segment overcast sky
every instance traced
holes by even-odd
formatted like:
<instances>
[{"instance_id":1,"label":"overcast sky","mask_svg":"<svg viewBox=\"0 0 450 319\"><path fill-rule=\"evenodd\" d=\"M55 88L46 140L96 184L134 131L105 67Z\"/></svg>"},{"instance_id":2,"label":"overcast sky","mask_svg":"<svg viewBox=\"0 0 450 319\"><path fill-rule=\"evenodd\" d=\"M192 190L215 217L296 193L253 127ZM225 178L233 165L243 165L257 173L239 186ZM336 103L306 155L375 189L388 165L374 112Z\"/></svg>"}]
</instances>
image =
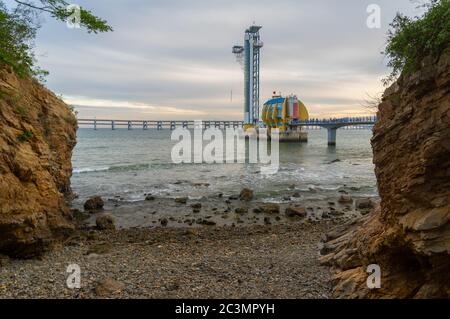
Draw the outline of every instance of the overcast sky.
<instances>
[{"instance_id":1,"label":"overcast sky","mask_svg":"<svg viewBox=\"0 0 450 319\"><path fill-rule=\"evenodd\" d=\"M46 17L36 42L39 65L50 72L46 85L78 109L80 117L140 119L243 119L243 73L231 52L231 46L243 43L244 30L254 22L264 27L260 32L264 45L261 58L261 104L270 97L273 90L286 94L295 93L307 106L312 116L341 116L366 114L367 110L363 105L367 95L378 95L383 89L380 80L389 73L385 60L380 53L384 48L388 26L397 11L412 15L420 14L415 4L408 0L335 0L259 1L169 0L160 1L128 0L75 1L108 21L115 31L107 34L87 34L84 30L67 28L65 24ZM381 29L369 29L366 24L368 4L377 3L381 8Z\"/></svg>"}]
</instances>

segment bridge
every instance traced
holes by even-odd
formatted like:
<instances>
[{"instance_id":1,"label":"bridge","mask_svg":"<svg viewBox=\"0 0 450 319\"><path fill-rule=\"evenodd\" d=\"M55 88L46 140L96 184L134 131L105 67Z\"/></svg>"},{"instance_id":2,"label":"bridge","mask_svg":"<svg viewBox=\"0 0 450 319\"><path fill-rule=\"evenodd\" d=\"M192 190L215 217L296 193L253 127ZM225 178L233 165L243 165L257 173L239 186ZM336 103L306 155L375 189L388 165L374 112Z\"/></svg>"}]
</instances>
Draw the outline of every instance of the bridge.
<instances>
[{"instance_id":1,"label":"bridge","mask_svg":"<svg viewBox=\"0 0 450 319\"><path fill-rule=\"evenodd\" d=\"M305 121L298 121L291 124L292 127L316 127L323 128L327 129L328 141L328 145L336 145L336 137L337 129L345 127L370 128L377 122L377 116L369 116L367 117L351 117L341 118L319 119L309 119Z\"/></svg>"},{"instance_id":2,"label":"bridge","mask_svg":"<svg viewBox=\"0 0 450 319\"><path fill-rule=\"evenodd\" d=\"M124 128L131 130L135 128L139 128L144 130L151 129L161 130L166 129L174 130L178 127L187 128L194 128L196 121L190 120L179 120L175 121L165 120L122 120L100 119L78 119L78 124L91 126L96 130L99 128L109 128L113 130L117 128ZM336 137L337 129L346 127L350 128L365 129L371 129L378 119L374 116L368 117L352 117L340 118L318 119L309 119L305 121L293 121L289 126L292 131L299 127L304 127L308 129L327 129L329 145L336 145ZM243 126L243 121L202 121L202 129L213 127L221 129L232 128L239 128Z\"/></svg>"},{"instance_id":3,"label":"bridge","mask_svg":"<svg viewBox=\"0 0 450 319\"><path fill-rule=\"evenodd\" d=\"M78 119L78 125L88 125L97 130L97 128L110 128L114 131L117 128L126 128L130 130L137 128L145 130L150 129L155 129L159 130L166 129L174 130L178 127L187 128L194 128L195 121L191 120L180 120L176 121L164 120L159 121L157 120L120 120L98 119ZM203 128L208 128L213 127L221 129L222 128L238 128L243 126L243 121L225 121L202 121Z\"/></svg>"}]
</instances>

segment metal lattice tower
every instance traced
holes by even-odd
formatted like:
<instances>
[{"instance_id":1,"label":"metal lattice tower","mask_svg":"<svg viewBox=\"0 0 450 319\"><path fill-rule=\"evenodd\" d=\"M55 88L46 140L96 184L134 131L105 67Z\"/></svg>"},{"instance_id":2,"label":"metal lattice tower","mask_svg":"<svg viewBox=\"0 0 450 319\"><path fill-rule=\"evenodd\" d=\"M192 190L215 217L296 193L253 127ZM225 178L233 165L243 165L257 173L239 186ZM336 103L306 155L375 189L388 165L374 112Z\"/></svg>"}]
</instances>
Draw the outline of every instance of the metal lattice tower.
<instances>
[{"instance_id":1,"label":"metal lattice tower","mask_svg":"<svg viewBox=\"0 0 450 319\"><path fill-rule=\"evenodd\" d=\"M263 46L263 44L260 40L259 30L263 27L260 26L253 25L245 31L244 46L234 46L232 52L236 55L238 62L241 62L244 57L244 93L245 97L244 108L244 124L251 124L256 125L259 120L259 104L260 82L260 50Z\"/></svg>"}]
</instances>

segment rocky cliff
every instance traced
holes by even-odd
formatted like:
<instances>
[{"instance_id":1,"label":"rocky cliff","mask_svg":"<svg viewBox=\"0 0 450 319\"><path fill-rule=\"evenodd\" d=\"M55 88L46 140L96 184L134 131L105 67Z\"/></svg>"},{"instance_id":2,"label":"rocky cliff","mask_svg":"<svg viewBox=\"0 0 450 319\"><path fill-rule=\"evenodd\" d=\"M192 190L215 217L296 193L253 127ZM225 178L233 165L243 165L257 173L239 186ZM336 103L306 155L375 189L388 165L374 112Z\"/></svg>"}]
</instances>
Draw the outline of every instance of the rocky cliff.
<instances>
[{"instance_id":1,"label":"rocky cliff","mask_svg":"<svg viewBox=\"0 0 450 319\"><path fill-rule=\"evenodd\" d=\"M338 229L327 236L322 252L322 261L335 269L335 293L337 297L355 298L450 298L450 74L450 54L445 54L438 59L426 59L419 71L411 75L400 77L398 81L385 91L378 113L379 121L375 127L372 141L381 205L370 215L347 228ZM369 275L366 271L369 264L378 264L381 269L381 289L368 289L366 282Z\"/></svg>"},{"instance_id":2,"label":"rocky cliff","mask_svg":"<svg viewBox=\"0 0 450 319\"><path fill-rule=\"evenodd\" d=\"M71 157L76 141L76 119L67 105L35 80L28 78L19 78L10 68L0 66L0 253L24 257L32 256L40 253L57 237L70 231L73 227L70 221L70 212L66 203L67 196L70 196Z\"/></svg>"}]
</instances>

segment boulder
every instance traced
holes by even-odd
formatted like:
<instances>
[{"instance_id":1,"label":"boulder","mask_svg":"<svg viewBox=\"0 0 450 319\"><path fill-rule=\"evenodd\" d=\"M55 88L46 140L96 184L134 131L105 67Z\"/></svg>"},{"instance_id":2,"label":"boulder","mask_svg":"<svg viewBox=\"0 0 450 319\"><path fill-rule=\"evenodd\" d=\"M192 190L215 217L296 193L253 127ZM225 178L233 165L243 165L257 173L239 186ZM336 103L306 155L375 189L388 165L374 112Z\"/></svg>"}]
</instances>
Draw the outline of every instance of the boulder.
<instances>
[{"instance_id":1,"label":"boulder","mask_svg":"<svg viewBox=\"0 0 450 319\"><path fill-rule=\"evenodd\" d=\"M181 204L186 204L188 200L188 198L186 197L178 197L180 198L175 198L175 202Z\"/></svg>"},{"instance_id":2,"label":"boulder","mask_svg":"<svg viewBox=\"0 0 450 319\"><path fill-rule=\"evenodd\" d=\"M301 207L287 207L285 211L285 215L288 217L299 217L303 218L306 217L307 213L305 208Z\"/></svg>"},{"instance_id":3,"label":"boulder","mask_svg":"<svg viewBox=\"0 0 450 319\"><path fill-rule=\"evenodd\" d=\"M356 200L356 208L361 209L373 209L375 207L375 203L369 198L365 199L360 199Z\"/></svg>"},{"instance_id":4,"label":"boulder","mask_svg":"<svg viewBox=\"0 0 450 319\"><path fill-rule=\"evenodd\" d=\"M95 288L95 294L99 297L103 298L114 297L122 293L122 292L124 288L125 287L123 283L117 281L111 278L107 278L103 280L98 282Z\"/></svg>"},{"instance_id":5,"label":"boulder","mask_svg":"<svg viewBox=\"0 0 450 319\"><path fill-rule=\"evenodd\" d=\"M353 203L353 200L351 196L347 195L341 195L339 199L338 200L339 203L342 204L349 204Z\"/></svg>"},{"instance_id":6,"label":"boulder","mask_svg":"<svg viewBox=\"0 0 450 319\"><path fill-rule=\"evenodd\" d=\"M237 207L239 208L235 208L235 213L243 215L243 214L247 214L248 213L248 209L243 207Z\"/></svg>"},{"instance_id":7,"label":"boulder","mask_svg":"<svg viewBox=\"0 0 450 319\"><path fill-rule=\"evenodd\" d=\"M280 212L280 206L277 204L273 203L270 203L262 205L258 208L264 213L269 214L279 214Z\"/></svg>"},{"instance_id":8,"label":"boulder","mask_svg":"<svg viewBox=\"0 0 450 319\"><path fill-rule=\"evenodd\" d=\"M150 194L146 196L145 199L147 201L154 201L156 199L155 196L154 196Z\"/></svg>"},{"instance_id":9,"label":"boulder","mask_svg":"<svg viewBox=\"0 0 450 319\"><path fill-rule=\"evenodd\" d=\"M116 228L115 224L115 220L112 215L107 214L103 214L105 215L98 216L96 219L96 225L98 229L103 230L112 230Z\"/></svg>"},{"instance_id":10,"label":"boulder","mask_svg":"<svg viewBox=\"0 0 450 319\"><path fill-rule=\"evenodd\" d=\"M241 201L251 201L253 199L254 193L253 195L253 190L247 188L243 188L240 193L239 198Z\"/></svg>"},{"instance_id":11,"label":"boulder","mask_svg":"<svg viewBox=\"0 0 450 319\"><path fill-rule=\"evenodd\" d=\"M95 212L103 209L104 205L104 203L103 199L99 196L94 196L87 200L84 204L84 209L89 212Z\"/></svg>"},{"instance_id":12,"label":"boulder","mask_svg":"<svg viewBox=\"0 0 450 319\"><path fill-rule=\"evenodd\" d=\"M166 218L162 218L160 221L161 225L164 227L168 225L168 219Z\"/></svg>"}]
</instances>

